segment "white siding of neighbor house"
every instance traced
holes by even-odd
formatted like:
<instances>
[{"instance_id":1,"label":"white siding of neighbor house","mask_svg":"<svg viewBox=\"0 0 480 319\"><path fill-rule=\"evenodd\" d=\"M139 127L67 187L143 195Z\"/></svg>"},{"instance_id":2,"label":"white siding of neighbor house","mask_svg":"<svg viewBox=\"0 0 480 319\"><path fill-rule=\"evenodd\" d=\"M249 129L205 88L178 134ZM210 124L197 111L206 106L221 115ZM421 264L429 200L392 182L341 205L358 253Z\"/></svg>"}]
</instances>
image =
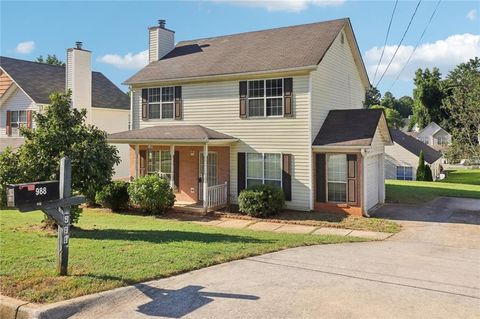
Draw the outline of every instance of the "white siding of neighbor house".
<instances>
[{"instance_id":1,"label":"white siding of neighbor house","mask_svg":"<svg viewBox=\"0 0 480 319\"><path fill-rule=\"evenodd\" d=\"M352 53L356 48L350 46L344 30L338 36L324 56L317 69L311 73L312 79L312 138L315 138L323 123L329 111L335 109L362 109L366 90L359 73L359 69L356 64ZM344 44L340 43L342 34L344 35Z\"/></svg>"},{"instance_id":2,"label":"white siding of neighbor house","mask_svg":"<svg viewBox=\"0 0 480 319\"><path fill-rule=\"evenodd\" d=\"M92 124L109 133L114 133L128 130L128 121L130 110L125 110L100 108L92 107ZM129 146L124 144L111 144L117 147L121 159L121 163L115 167L115 173L114 178L128 178L129 174Z\"/></svg>"},{"instance_id":3,"label":"white siding of neighbor house","mask_svg":"<svg viewBox=\"0 0 480 319\"><path fill-rule=\"evenodd\" d=\"M187 84L182 84L183 112L183 120L167 120L145 121L141 120L141 88L135 88L133 111L133 129L159 125L186 125L198 124L229 135L239 139L239 141L232 144L230 156L230 189L232 201L237 199L237 152L279 153L292 154L293 158L292 169L292 201L287 203L287 207L294 209L308 210L310 197L310 154L311 150L309 126L309 75L293 76L293 103L295 116L291 118L279 118L243 119L239 118L239 81L208 82Z\"/></svg>"},{"instance_id":4,"label":"white siding of neighbor house","mask_svg":"<svg viewBox=\"0 0 480 319\"><path fill-rule=\"evenodd\" d=\"M4 139L14 138L13 136L9 138L6 134L6 111L27 110L38 111L38 105L34 102L33 102L29 96L25 94L22 90L17 87L13 93L9 96L7 100L3 102L0 106L0 138ZM31 124L34 126L34 123Z\"/></svg>"},{"instance_id":5,"label":"white siding of neighbor house","mask_svg":"<svg viewBox=\"0 0 480 319\"><path fill-rule=\"evenodd\" d=\"M396 179L396 166L411 166L413 169L413 181L416 177L416 172L418 165L418 156L412 153L400 145L394 142L394 145L385 147L385 175L387 179ZM435 162L431 166L432 174L434 178L439 174L439 167L441 162L441 158ZM429 164L426 161L425 164Z\"/></svg>"}]
</instances>

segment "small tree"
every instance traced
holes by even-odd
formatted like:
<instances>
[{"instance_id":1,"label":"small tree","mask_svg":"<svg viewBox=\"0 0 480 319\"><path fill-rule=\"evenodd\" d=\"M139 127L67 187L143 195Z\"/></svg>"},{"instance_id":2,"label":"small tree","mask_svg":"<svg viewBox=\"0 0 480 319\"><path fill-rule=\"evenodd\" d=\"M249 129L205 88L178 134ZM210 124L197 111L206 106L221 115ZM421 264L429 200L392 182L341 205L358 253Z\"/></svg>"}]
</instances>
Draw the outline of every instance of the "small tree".
<instances>
[{"instance_id":1,"label":"small tree","mask_svg":"<svg viewBox=\"0 0 480 319\"><path fill-rule=\"evenodd\" d=\"M433 181L433 177L432 172L430 167L431 166L427 164L425 165L424 176L425 174L424 179L426 181Z\"/></svg>"},{"instance_id":2,"label":"small tree","mask_svg":"<svg viewBox=\"0 0 480 319\"><path fill-rule=\"evenodd\" d=\"M405 122L398 111L394 109L388 108L381 105L374 105L370 107L373 109L383 109L384 111L388 126L393 128L400 129L405 126Z\"/></svg>"},{"instance_id":3,"label":"small tree","mask_svg":"<svg viewBox=\"0 0 480 319\"><path fill-rule=\"evenodd\" d=\"M416 180L419 181L424 181L425 179L425 164L424 153L422 149L419 156L419 160L416 175Z\"/></svg>"},{"instance_id":4,"label":"small tree","mask_svg":"<svg viewBox=\"0 0 480 319\"><path fill-rule=\"evenodd\" d=\"M64 66L65 66L65 63L57 58L55 54L52 55L48 54L46 59L45 60L41 54L37 59L37 62L51 65Z\"/></svg>"}]
</instances>

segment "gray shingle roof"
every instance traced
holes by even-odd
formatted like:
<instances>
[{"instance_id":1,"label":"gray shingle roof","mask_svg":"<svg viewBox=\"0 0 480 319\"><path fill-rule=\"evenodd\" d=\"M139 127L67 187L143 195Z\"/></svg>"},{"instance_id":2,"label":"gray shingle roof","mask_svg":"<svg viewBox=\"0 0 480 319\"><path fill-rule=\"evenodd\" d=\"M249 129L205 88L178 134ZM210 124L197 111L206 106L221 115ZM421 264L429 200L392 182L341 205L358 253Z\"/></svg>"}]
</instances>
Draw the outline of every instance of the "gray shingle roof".
<instances>
[{"instance_id":1,"label":"gray shingle roof","mask_svg":"<svg viewBox=\"0 0 480 319\"><path fill-rule=\"evenodd\" d=\"M64 92L66 79L65 76L65 67L52 65L0 56L0 67L6 71L12 78L36 103L45 104L50 103L49 95L54 92ZM102 73L93 71L92 74L92 106L101 108L130 109L130 104L129 97L107 78Z\"/></svg>"},{"instance_id":2,"label":"gray shingle roof","mask_svg":"<svg viewBox=\"0 0 480 319\"><path fill-rule=\"evenodd\" d=\"M398 144L412 153L417 156L419 156L421 151L423 150L425 158L425 161L431 164L437 160L442 157L442 154L426 144L411 136L401 131L392 128L391 133L394 142Z\"/></svg>"},{"instance_id":3,"label":"gray shingle roof","mask_svg":"<svg viewBox=\"0 0 480 319\"><path fill-rule=\"evenodd\" d=\"M154 61L127 80L124 84L130 84L154 81L205 76L276 70L313 66L318 64L336 37L345 25L349 23L348 18L335 20L245 33L179 42L172 51L158 61Z\"/></svg>"},{"instance_id":4,"label":"gray shingle roof","mask_svg":"<svg viewBox=\"0 0 480 319\"><path fill-rule=\"evenodd\" d=\"M136 141L134 140L143 141L149 140L166 141L196 141L201 142L211 140L227 139L234 140L236 139L230 136L199 125L162 125L160 126L156 126L135 130L116 133L108 135L108 140L112 142L119 141Z\"/></svg>"},{"instance_id":5,"label":"gray shingle roof","mask_svg":"<svg viewBox=\"0 0 480 319\"><path fill-rule=\"evenodd\" d=\"M374 136L381 117L384 111L380 109L354 109L350 110L330 110L324 122L313 143L314 146L370 146Z\"/></svg>"}]
</instances>

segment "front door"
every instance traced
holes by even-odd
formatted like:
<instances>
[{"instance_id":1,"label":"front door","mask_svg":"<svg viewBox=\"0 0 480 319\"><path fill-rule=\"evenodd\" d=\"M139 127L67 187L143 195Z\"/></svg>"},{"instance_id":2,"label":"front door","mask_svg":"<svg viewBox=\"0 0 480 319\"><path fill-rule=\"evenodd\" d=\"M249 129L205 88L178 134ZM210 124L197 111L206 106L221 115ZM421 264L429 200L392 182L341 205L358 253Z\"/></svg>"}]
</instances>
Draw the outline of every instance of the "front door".
<instances>
[{"instance_id":1,"label":"front door","mask_svg":"<svg viewBox=\"0 0 480 319\"><path fill-rule=\"evenodd\" d=\"M213 152L209 152L207 161L208 171L207 178L208 186L214 186L218 184L217 171L217 153ZM204 158L203 153L200 153L199 160L199 167L198 190L198 201L203 201L203 189L204 167Z\"/></svg>"}]
</instances>

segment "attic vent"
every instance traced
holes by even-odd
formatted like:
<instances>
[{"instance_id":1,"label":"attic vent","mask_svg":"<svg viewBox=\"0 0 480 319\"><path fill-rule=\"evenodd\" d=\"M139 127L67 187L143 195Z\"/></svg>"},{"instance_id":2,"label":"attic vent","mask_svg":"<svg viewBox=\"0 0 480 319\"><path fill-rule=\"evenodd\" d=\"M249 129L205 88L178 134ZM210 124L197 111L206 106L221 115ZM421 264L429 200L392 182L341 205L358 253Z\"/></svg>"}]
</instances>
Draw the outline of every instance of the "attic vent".
<instances>
[{"instance_id":1,"label":"attic vent","mask_svg":"<svg viewBox=\"0 0 480 319\"><path fill-rule=\"evenodd\" d=\"M342 31L340 40L342 45L344 44L344 35Z\"/></svg>"}]
</instances>

